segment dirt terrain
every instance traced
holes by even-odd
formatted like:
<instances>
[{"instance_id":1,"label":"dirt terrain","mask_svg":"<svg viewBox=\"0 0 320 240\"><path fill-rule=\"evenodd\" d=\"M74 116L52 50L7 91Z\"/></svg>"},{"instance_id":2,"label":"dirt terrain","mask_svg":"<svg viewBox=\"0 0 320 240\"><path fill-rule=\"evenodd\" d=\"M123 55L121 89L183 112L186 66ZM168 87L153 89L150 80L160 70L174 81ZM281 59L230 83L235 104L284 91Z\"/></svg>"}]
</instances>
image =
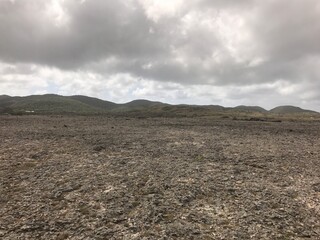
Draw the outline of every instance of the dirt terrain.
<instances>
[{"instance_id":1,"label":"dirt terrain","mask_svg":"<svg viewBox=\"0 0 320 240\"><path fill-rule=\"evenodd\" d=\"M101 117L43 116L0 116L0 239L157 239L320 239L320 122L265 122L221 120L206 118L154 118L146 119Z\"/></svg>"}]
</instances>

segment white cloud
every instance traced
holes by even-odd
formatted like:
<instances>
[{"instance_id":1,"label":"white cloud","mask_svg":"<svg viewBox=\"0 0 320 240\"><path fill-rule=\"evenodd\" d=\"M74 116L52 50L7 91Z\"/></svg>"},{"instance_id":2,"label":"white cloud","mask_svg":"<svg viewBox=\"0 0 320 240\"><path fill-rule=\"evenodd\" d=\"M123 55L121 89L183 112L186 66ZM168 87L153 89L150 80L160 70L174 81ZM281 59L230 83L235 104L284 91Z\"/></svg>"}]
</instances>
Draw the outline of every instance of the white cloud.
<instances>
[{"instance_id":1,"label":"white cloud","mask_svg":"<svg viewBox=\"0 0 320 240\"><path fill-rule=\"evenodd\" d=\"M146 0L139 0L140 4L142 4L142 5L145 10L147 16L154 21L157 22L160 18L165 17L172 17L179 13L184 3L184 1L182 0L152 0L154 1Z\"/></svg>"},{"instance_id":2,"label":"white cloud","mask_svg":"<svg viewBox=\"0 0 320 240\"><path fill-rule=\"evenodd\" d=\"M64 4L65 0L51 0L47 2L47 3L45 11L47 14L49 16L47 17L52 19L53 23L56 27L62 27L68 24L70 20L70 19L68 15L63 7L63 2Z\"/></svg>"}]
</instances>

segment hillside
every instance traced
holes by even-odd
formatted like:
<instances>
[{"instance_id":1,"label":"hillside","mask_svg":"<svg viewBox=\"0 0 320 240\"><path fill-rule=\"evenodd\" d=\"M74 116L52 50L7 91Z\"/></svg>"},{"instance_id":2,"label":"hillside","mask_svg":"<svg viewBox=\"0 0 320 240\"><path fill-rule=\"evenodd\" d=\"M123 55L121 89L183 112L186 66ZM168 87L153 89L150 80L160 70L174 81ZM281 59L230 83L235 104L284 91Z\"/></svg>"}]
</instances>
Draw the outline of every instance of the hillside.
<instances>
[{"instance_id":1,"label":"hillside","mask_svg":"<svg viewBox=\"0 0 320 240\"><path fill-rule=\"evenodd\" d=\"M80 95L76 95L74 96L69 96L68 98L79 101L80 102L90 106L91 107L98 109L105 110L111 110L117 108L117 104L109 101L105 101L97 98L89 97Z\"/></svg>"}]
</instances>

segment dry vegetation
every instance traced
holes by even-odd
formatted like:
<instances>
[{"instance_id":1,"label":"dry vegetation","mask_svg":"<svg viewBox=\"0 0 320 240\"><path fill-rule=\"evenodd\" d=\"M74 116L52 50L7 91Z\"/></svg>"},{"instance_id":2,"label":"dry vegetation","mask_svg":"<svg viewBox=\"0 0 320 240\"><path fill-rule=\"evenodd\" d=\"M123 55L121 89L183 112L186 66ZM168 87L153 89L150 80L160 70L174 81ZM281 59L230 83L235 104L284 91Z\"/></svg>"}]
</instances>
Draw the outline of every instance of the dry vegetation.
<instances>
[{"instance_id":1,"label":"dry vegetation","mask_svg":"<svg viewBox=\"0 0 320 240\"><path fill-rule=\"evenodd\" d=\"M320 122L312 121L307 122L235 121L228 118L148 118L142 119L119 117L92 117L0 116L0 239L179 239L320 239Z\"/></svg>"}]
</instances>

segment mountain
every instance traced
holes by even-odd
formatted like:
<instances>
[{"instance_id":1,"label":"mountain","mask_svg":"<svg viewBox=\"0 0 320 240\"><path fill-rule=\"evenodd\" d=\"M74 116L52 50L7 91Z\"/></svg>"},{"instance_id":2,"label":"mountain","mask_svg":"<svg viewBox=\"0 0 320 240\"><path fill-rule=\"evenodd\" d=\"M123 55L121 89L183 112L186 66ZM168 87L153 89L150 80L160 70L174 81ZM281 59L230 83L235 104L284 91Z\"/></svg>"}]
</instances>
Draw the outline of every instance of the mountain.
<instances>
[{"instance_id":1,"label":"mountain","mask_svg":"<svg viewBox=\"0 0 320 240\"><path fill-rule=\"evenodd\" d=\"M300 107L291 106L287 105L288 106L279 106L270 110L269 112L272 113L280 114L284 114L301 113L317 113L317 112L300 108Z\"/></svg>"}]
</instances>

